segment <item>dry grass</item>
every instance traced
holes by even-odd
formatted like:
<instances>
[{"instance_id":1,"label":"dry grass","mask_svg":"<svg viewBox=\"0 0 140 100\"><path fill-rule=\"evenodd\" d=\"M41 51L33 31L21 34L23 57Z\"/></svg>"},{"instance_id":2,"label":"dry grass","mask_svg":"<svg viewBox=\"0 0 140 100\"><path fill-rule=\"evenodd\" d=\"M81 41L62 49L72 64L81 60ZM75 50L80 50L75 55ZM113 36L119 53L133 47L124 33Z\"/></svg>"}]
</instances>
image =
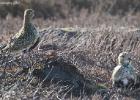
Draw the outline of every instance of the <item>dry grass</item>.
<instances>
[{"instance_id":1,"label":"dry grass","mask_svg":"<svg viewBox=\"0 0 140 100\"><path fill-rule=\"evenodd\" d=\"M138 99L140 96L139 92L133 92L128 90L127 95L123 94L111 89L111 84L110 79L113 68L116 66L117 62L116 60L119 53L123 51L127 51L132 53L133 64L139 73L140 69L140 62L139 64L140 56L139 52L140 48L140 29L138 28L139 24L139 16L127 16L121 19L118 17L114 17L97 14L91 15L87 17L85 12L81 14L83 14L81 18L75 17L63 20L49 20L35 19L34 22L41 30L49 26L52 26L50 34L46 33L42 42L41 47L45 51L42 53L40 53L36 50L30 54L26 56L26 59L20 58L16 61L14 61L12 56L5 57L5 55L1 55L0 60L0 64L1 68L7 68L7 72L10 69L16 71L15 66L19 68L20 67L38 67L43 66L42 63L48 57L45 45L53 45L52 48L53 50L55 44L55 51L57 51L57 55L65 58L65 60L70 62L78 68L85 78L91 81L95 81L97 84L101 84L105 85L108 89L110 96L110 100L123 99L127 100L134 99ZM52 100L56 99L73 99L88 100L96 99L100 100L103 99L99 93L87 95L81 92L81 95L77 97L73 95L67 96L67 91L64 95L64 90L70 90L70 87L60 86L57 83L46 86L48 87L43 87L39 85L35 86L30 85L30 79L26 74L25 78L29 79L29 80L24 79L20 76L14 80L1 80L0 91L0 98L7 100L7 98L14 99L41 99L43 100L48 99ZM5 20L0 20L1 26L0 25L1 34L0 41L3 41L0 43L6 43L9 37L13 35L20 27L21 19L19 18L13 18L10 16ZM10 77L14 74L9 71L5 77ZM67 29L62 29L62 27L71 27L72 31Z\"/></svg>"}]
</instances>

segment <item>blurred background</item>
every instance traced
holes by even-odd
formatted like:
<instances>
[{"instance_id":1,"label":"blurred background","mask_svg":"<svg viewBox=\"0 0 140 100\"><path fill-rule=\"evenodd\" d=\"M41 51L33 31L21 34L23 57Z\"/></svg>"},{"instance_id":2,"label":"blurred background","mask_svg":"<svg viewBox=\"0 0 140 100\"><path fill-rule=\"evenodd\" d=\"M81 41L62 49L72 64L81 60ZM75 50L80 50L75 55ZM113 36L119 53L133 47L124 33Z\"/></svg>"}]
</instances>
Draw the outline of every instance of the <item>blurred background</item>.
<instances>
[{"instance_id":1,"label":"blurred background","mask_svg":"<svg viewBox=\"0 0 140 100\"><path fill-rule=\"evenodd\" d=\"M12 34L18 31L22 24L24 10L28 8L31 8L35 10L35 14L33 22L39 29L45 28L49 26L64 27L72 27L76 26L83 27L100 27L100 25L104 25L109 26L118 25L119 27L124 26L128 26L126 27L133 26L140 27L140 0L0 0L0 30L1 30L0 34L7 34L11 33Z\"/></svg>"},{"instance_id":2,"label":"blurred background","mask_svg":"<svg viewBox=\"0 0 140 100\"><path fill-rule=\"evenodd\" d=\"M7 18L5 17L9 14L14 17L20 16L21 18L23 15L23 11L28 8L31 8L35 10L36 12L36 16L34 17L46 19L51 18L58 18L65 19L69 17L74 16L78 17L81 16L81 13L86 13L88 17L88 15L97 13L100 14L105 14L113 16L120 16L122 17L128 15L128 14L135 15L139 14L140 8L140 0L0 0L0 17L3 18Z\"/></svg>"}]
</instances>

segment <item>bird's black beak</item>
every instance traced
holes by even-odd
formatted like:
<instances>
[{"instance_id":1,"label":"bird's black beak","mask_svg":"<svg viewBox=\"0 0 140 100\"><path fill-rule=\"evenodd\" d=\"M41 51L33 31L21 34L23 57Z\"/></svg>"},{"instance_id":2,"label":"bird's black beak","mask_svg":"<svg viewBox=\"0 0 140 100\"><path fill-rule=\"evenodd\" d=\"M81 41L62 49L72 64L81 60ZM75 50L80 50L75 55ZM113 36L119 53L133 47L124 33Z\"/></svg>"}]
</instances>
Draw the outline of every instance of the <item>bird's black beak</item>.
<instances>
[{"instance_id":1,"label":"bird's black beak","mask_svg":"<svg viewBox=\"0 0 140 100\"><path fill-rule=\"evenodd\" d=\"M129 62L133 59L129 58L128 58Z\"/></svg>"}]
</instances>

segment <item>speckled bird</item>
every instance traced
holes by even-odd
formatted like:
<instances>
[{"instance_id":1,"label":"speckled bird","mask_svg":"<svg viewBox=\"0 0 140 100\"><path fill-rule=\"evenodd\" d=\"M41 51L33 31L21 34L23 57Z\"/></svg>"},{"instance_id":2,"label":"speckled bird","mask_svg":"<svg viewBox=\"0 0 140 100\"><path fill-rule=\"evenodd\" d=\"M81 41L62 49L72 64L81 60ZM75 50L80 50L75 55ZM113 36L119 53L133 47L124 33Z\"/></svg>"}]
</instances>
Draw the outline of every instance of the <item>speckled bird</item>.
<instances>
[{"instance_id":1,"label":"speckled bird","mask_svg":"<svg viewBox=\"0 0 140 100\"><path fill-rule=\"evenodd\" d=\"M123 52L119 54L118 59L118 64L114 69L112 75L112 79L113 85L112 83L113 87L125 88L128 88L132 86L136 83L137 78L136 73L134 67L135 66L132 66L131 62L131 58L129 53L127 52Z\"/></svg>"},{"instance_id":2,"label":"speckled bird","mask_svg":"<svg viewBox=\"0 0 140 100\"><path fill-rule=\"evenodd\" d=\"M4 51L12 53L17 53L25 50L29 51L35 48L39 42L40 40L40 38L37 30L33 24L31 22L34 15L34 10L30 9L26 9L24 12L24 18L22 27L19 31L19 32L15 34L5 48L2 49L2 51Z\"/></svg>"}]
</instances>

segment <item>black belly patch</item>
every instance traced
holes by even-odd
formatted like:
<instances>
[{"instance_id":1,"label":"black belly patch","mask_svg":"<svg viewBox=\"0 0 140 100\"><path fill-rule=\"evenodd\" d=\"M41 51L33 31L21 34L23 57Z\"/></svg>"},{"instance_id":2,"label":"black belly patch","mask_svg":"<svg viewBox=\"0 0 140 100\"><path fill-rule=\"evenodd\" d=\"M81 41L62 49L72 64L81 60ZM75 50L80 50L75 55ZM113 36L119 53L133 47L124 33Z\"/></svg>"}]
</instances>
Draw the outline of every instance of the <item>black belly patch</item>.
<instances>
[{"instance_id":1,"label":"black belly patch","mask_svg":"<svg viewBox=\"0 0 140 100\"><path fill-rule=\"evenodd\" d=\"M114 87L123 88L130 88L135 85L133 84L135 83L133 79L129 79L128 81L128 85L124 86L126 85L124 85L122 80L116 81L115 81L114 85L116 86Z\"/></svg>"}]
</instances>

